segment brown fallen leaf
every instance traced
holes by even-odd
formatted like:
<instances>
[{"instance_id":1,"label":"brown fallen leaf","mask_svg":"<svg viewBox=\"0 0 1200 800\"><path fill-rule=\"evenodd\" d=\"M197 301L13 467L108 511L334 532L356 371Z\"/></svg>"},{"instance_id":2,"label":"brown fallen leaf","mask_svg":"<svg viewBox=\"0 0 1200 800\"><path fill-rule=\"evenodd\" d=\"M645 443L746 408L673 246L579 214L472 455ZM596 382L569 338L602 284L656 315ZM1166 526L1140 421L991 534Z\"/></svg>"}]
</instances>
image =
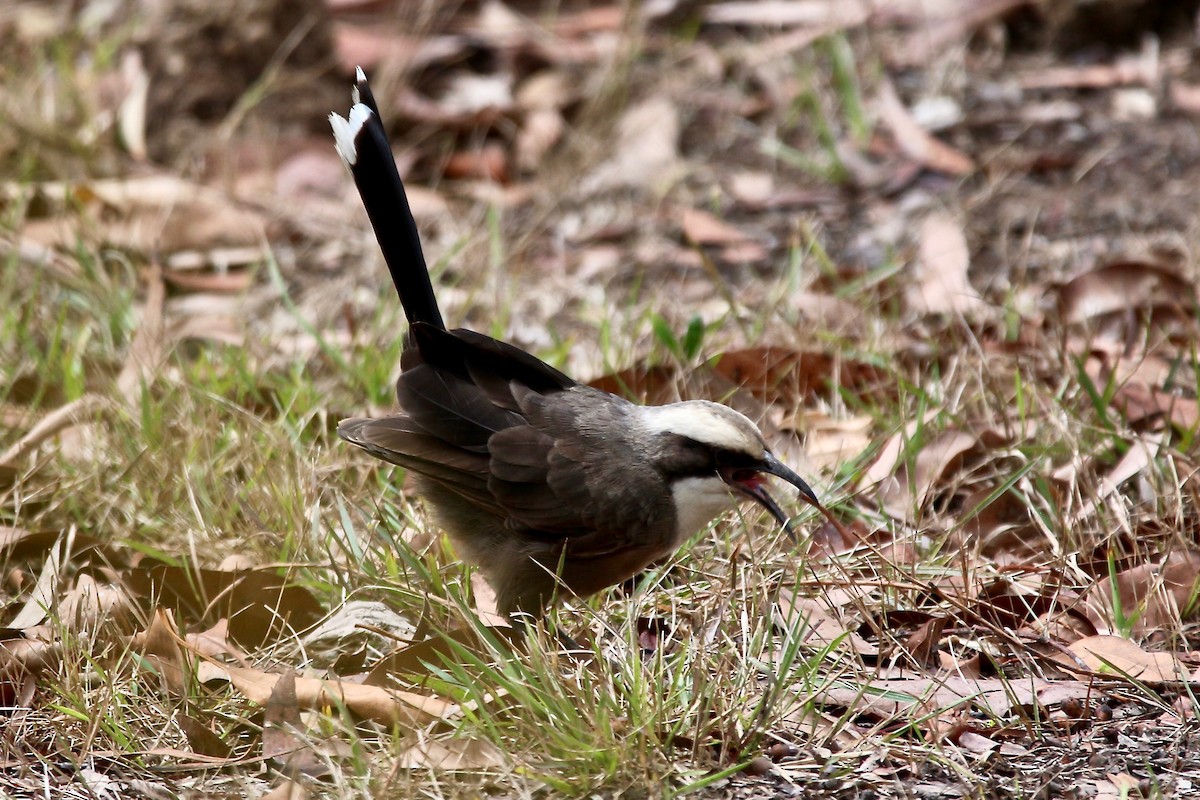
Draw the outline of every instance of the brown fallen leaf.
<instances>
[{"instance_id":1,"label":"brown fallen leaf","mask_svg":"<svg viewBox=\"0 0 1200 800\"><path fill-rule=\"evenodd\" d=\"M873 440L870 434L874 426L874 419L865 415L846 418L833 418L823 411L801 410L791 418L780 423L781 429L802 432L804 440L804 454L808 463L817 468L833 467L854 459L867 450Z\"/></svg>"},{"instance_id":2,"label":"brown fallen leaf","mask_svg":"<svg viewBox=\"0 0 1200 800\"><path fill-rule=\"evenodd\" d=\"M25 434L0 455L0 468L15 468L45 441L78 425L89 423L98 418L103 411L111 406L111 402L107 397L89 393L54 410L44 416Z\"/></svg>"},{"instance_id":3,"label":"brown fallen leaf","mask_svg":"<svg viewBox=\"0 0 1200 800\"><path fill-rule=\"evenodd\" d=\"M187 686L186 671L188 666L176 624L167 611L156 609L146 630L135 635L132 641L133 646L141 652L145 661L158 675L166 692L175 697L183 697Z\"/></svg>"},{"instance_id":4,"label":"brown fallen leaf","mask_svg":"<svg viewBox=\"0 0 1200 800\"><path fill-rule=\"evenodd\" d=\"M1164 441L1163 434L1145 433L1131 437L1129 448L1116 464L1100 477L1098 484L1087 499L1071 516L1072 524L1077 525L1097 513L1102 507L1126 517L1128 523L1128 511L1120 503L1114 504L1109 502L1110 498L1118 494L1122 484L1145 471L1163 449Z\"/></svg>"},{"instance_id":5,"label":"brown fallen leaf","mask_svg":"<svg viewBox=\"0 0 1200 800\"><path fill-rule=\"evenodd\" d=\"M55 616L66 630L90 632L94 635L104 629L105 624L115 624L118 630L126 629L131 620L131 603L125 592L117 585L99 582L90 574L82 573L76 575L72 586L60 595Z\"/></svg>"},{"instance_id":6,"label":"brown fallen leaf","mask_svg":"<svg viewBox=\"0 0 1200 800\"><path fill-rule=\"evenodd\" d=\"M184 291L226 293L240 293L254 285L254 273L249 270L238 269L227 271L199 272L169 271L163 275L164 280L173 286Z\"/></svg>"},{"instance_id":7,"label":"brown fallen leaf","mask_svg":"<svg viewBox=\"0 0 1200 800\"><path fill-rule=\"evenodd\" d=\"M444 165L444 175L451 179L474 178L502 184L509 182L508 156L503 146L494 142L487 142L480 148L458 151L452 154Z\"/></svg>"},{"instance_id":8,"label":"brown fallen leaf","mask_svg":"<svg viewBox=\"0 0 1200 800\"><path fill-rule=\"evenodd\" d=\"M428 739L422 736L416 743L398 755L396 766L402 769L431 769L441 771L480 770L499 768L509 763L509 758L502 750L490 742L481 739L461 737L445 739Z\"/></svg>"},{"instance_id":9,"label":"brown fallen leaf","mask_svg":"<svg viewBox=\"0 0 1200 800\"><path fill-rule=\"evenodd\" d=\"M680 226L686 239L695 245L716 245L739 244L751 241L750 237L744 232L706 211L693 208L684 208L679 211Z\"/></svg>"},{"instance_id":10,"label":"brown fallen leaf","mask_svg":"<svg viewBox=\"0 0 1200 800\"><path fill-rule=\"evenodd\" d=\"M1173 79L1168 86L1169 97L1173 106L1180 111L1193 116L1200 115L1200 84L1192 83Z\"/></svg>"},{"instance_id":11,"label":"brown fallen leaf","mask_svg":"<svg viewBox=\"0 0 1200 800\"><path fill-rule=\"evenodd\" d=\"M1168 554L1161 563L1141 564L1100 579L1087 594L1089 603L1109 630L1116 629L1114 598L1119 601L1122 616L1133 622L1131 633L1141 636L1154 631L1175 631L1180 625L1194 620L1200 607L1197 602L1200 597L1200 552L1176 550Z\"/></svg>"},{"instance_id":12,"label":"brown fallen leaf","mask_svg":"<svg viewBox=\"0 0 1200 800\"><path fill-rule=\"evenodd\" d=\"M181 250L202 250L223 246L256 246L265 241L267 224L263 215L217 190L164 173L134 178L104 179L73 183L65 182L39 184L34 188L39 195L68 209L54 217L27 221L25 235L48 246L67 248L74 247L80 235L118 248L141 253L171 253Z\"/></svg>"},{"instance_id":13,"label":"brown fallen leaf","mask_svg":"<svg viewBox=\"0 0 1200 800\"><path fill-rule=\"evenodd\" d=\"M972 32L988 22L1004 16L1018 8L1035 5L1035 0L973 0L973 2L945 3L940 6L941 13L925 13L925 4L921 4L920 10L911 9L909 13L913 16L926 17L911 26L911 32L888 50L886 62L897 67L924 67L955 43L965 42ZM905 15L902 2L894 13Z\"/></svg>"},{"instance_id":14,"label":"brown fallen leaf","mask_svg":"<svg viewBox=\"0 0 1200 800\"><path fill-rule=\"evenodd\" d=\"M365 26L338 20L333 23L333 41L335 56L344 75L352 75L355 68L360 66L369 71L385 72L421 69L435 63L454 60L461 57L472 44L470 37L456 34L446 35L413 35L378 25Z\"/></svg>"},{"instance_id":15,"label":"brown fallen leaf","mask_svg":"<svg viewBox=\"0 0 1200 800\"><path fill-rule=\"evenodd\" d=\"M461 648L487 658L492 658L492 647L479 641L473 629L467 627L449 631L412 643L394 651L375 663L363 681L366 685L379 686L392 686L397 676L407 680L414 676L423 676L429 674L429 665L438 666L457 659L457 650ZM523 633L510 627L487 628L487 632L498 644L512 646Z\"/></svg>"},{"instance_id":16,"label":"brown fallen leaf","mask_svg":"<svg viewBox=\"0 0 1200 800\"><path fill-rule=\"evenodd\" d=\"M1189 317L1198 308L1197 291L1194 283L1181 276L1173 267L1164 263L1147 260L1122 260L1094 268L1070 280L1059 289L1059 308L1064 321L1069 324L1083 322L1106 315L1114 314L1123 315L1138 309L1144 310L1159 309L1178 312L1182 317Z\"/></svg>"},{"instance_id":17,"label":"brown fallen leaf","mask_svg":"<svg viewBox=\"0 0 1200 800\"><path fill-rule=\"evenodd\" d=\"M130 409L139 409L143 393L153 385L168 354L165 337L163 318L165 291L163 271L157 263L152 263L146 274L146 299L141 308L139 323L128 349L124 363L116 381L117 389Z\"/></svg>"},{"instance_id":18,"label":"brown fallen leaf","mask_svg":"<svg viewBox=\"0 0 1200 800\"><path fill-rule=\"evenodd\" d=\"M979 755L986 755L999 748L1000 742L994 740L970 731L963 731L956 736L953 740L955 744L967 751Z\"/></svg>"},{"instance_id":19,"label":"brown fallen leaf","mask_svg":"<svg viewBox=\"0 0 1200 800\"><path fill-rule=\"evenodd\" d=\"M1068 644L1068 650L1088 668L1095 672L1116 676L1126 676L1135 680L1153 683L1188 681L1188 672L1172 654L1163 652L1148 653L1132 641L1123 637L1108 635L1096 635Z\"/></svg>"},{"instance_id":20,"label":"brown fallen leaf","mask_svg":"<svg viewBox=\"0 0 1200 800\"><path fill-rule=\"evenodd\" d=\"M511 627L511 622L498 611L495 591L479 571L471 574L472 597L474 602L474 609L480 620L484 625L490 628L504 628Z\"/></svg>"},{"instance_id":21,"label":"brown fallen leaf","mask_svg":"<svg viewBox=\"0 0 1200 800\"><path fill-rule=\"evenodd\" d=\"M269 791L262 795L260 800L307 800L309 793L303 784L289 779L285 779Z\"/></svg>"},{"instance_id":22,"label":"brown fallen leaf","mask_svg":"<svg viewBox=\"0 0 1200 800\"><path fill-rule=\"evenodd\" d=\"M1160 418L1168 422L1177 429L1184 432L1195 432L1200 425L1200 403L1195 399L1155 389L1139 382L1127 382L1122 384L1113 395L1111 405L1122 413L1130 425L1136 425L1152 418Z\"/></svg>"},{"instance_id":23,"label":"brown fallen leaf","mask_svg":"<svg viewBox=\"0 0 1200 800\"><path fill-rule=\"evenodd\" d=\"M1038 69L1016 77L1022 88L1029 90L1060 89L1066 88L1079 89L1096 89L1135 84L1154 87L1158 84L1159 64L1155 50L1151 49L1139 55L1121 58L1109 64L1092 64L1081 66L1057 66Z\"/></svg>"},{"instance_id":24,"label":"brown fallen leaf","mask_svg":"<svg viewBox=\"0 0 1200 800\"><path fill-rule=\"evenodd\" d=\"M189 624L200 623L211 625L223 618L228 619L228 636L243 647L256 647L283 630L300 630L315 624L324 614L322 607L308 590L267 569L232 572L200 568L194 569L143 561L142 565L122 571L117 575L135 599L171 609Z\"/></svg>"},{"instance_id":25,"label":"brown fallen leaf","mask_svg":"<svg viewBox=\"0 0 1200 800\"><path fill-rule=\"evenodd\" d=\"M581 182L584 193L591 194L606 190L627 187L658 191L668 188L679 176L679 142L681 123L676 105L671 99L661 96L653 96L628 108L618 123L611 156Z\"/></svg>"},{"instance_id":26,"label":"brown fallen leaf","mask_svg":"<svg viewBox=\"0 0 1200 800\"><path fill-rule=\"evenodd\" d=\"M932 136L920 126L901 102L890 81L884 80L880 84L878 109L881 120L891 132L901 152L913 160L934 171L959 176L970 174L975 170L975 164L968 156Z\"/></svg>"},{"instance_id":27,"label":"brown fallen leaf","mask_svg":"<svg viewBox=\"0 0 1200 800\"><path fill-rule=\"evenodd\" d=\"M58 667L62 653L62 645L37 635L33 630L18 636L8 633L0 641L0 703L12 709L27 708L32 704L41 675Z\"/></svg>"},{"instance_id":28,"label":"brown fallen leaf","mask_svg":"<svg viewBox=\"0 0 1200 800\"><path fill-rule=\"evenodd\" d=\"M40 571L37 581L17 612L7 623L5 627L14 630L30 629L43 623L55 605L63 578L64 569L69 561L76 530L72 527L56 541L55 545L49 551Z\"/></svg>"},{"instance_id":29,"label":"brown fallen leaf","mask_svg":"<svg viewBox=\"0 0 1200 800\"><path fill-rule=\"evenodd\" d=\"M933 212L921 223L918 234L918 256L914 266L913 279L905 284L905 297L908 307L920 313L947 314L957 316L966 316L979 310L984 304L967 277L970 260L969 250L962 227L953 217L941 212Z\"/></svg>"},{"instance_id":30,"label":"brown fallen leaf","mask_svg":"<svg viewBox=\"0 0 1200 800\"><path fill-rule=\"evenodd\" d=\"M299 735L303 730L296 688L296 675L294 670L288 669L281 675L272 690L264 709L262 740L262 756L283 774L293 778L298 776L319 777L329 774L330 764L314 749L311 737Z\"/></svg>"},{"instance_id":31,"label":"brown fallen leaf","mask_svg":"<svg viewBox=\"0 0 1200 800\"><path fill-rule=\"evenodd\" d=\"M335 678L325 679L296 677L296 703L300 709L317 710L343 706L359 716L386 724L398 724L410 727L416 727L432 721L453 718L458 712L457 704L432 696L345 681ZM226 681L251 701L259 705L266 705L281 675L250 669L204 661L197 676L204 682Z\"/></svg>"},{"instance_id":32,"label":"brown fallen leaf","mask_svg":"<svg viewBox=\"0 0 1200 800\"><path fill-rule=\"evenodd\" d=\"M833 684L818 696L819 700L887 719L925 707L933 707L946 711L961 707L975 707L990 715L1002 717L1012 712L1013 707L1040 704L1043 693L1052 692L1058 703L1070 698L1083 699L1092 697L1097 690L1091 682L1071 680L1048 681L1038 677L972 679L951 676L944 678L925 677L906 679L888 679L871 681L869 686Z\"/></svg>"},{"instance_id":33,"label":"brown fallen leaf","mask_svg":"<svg viewBox=\"0 0 1200 800\"><path fill-rule=\"evenodd\" d=\"M785 631L797 631L806 645L817 648L833 646L846 647L858 655L873 658L879 655L878 647L868 641L850 625L838 621L831 612L828 599L796 594L793 590L780 590L779 602L775 610L775 625Z\"/></svg>"},{"instance_id":34,"label":"brown fallen leaf","mask_svg":"<svg viewBox=\"0 0 1200 800\"><path fill-rule=\"evenodd\" d=\"M879 484L876 496L883 507L894 517L912 522L916 521L936 490L944 481L946 473L962 463L963 457L978 443L978 436L958 429L940 433L923 445L912 461L901 463L894 475Z\"/></svg>"},{"instance_id":35,"label":"brown fallen leaf","mask_svg":"<svg viewBox=\"0 0 1200 800\"><path fill-rule=\"evenodd\" d=\"M682 380L681 370L675 366L659 364L651 366L640 364L612 374L602 376L588 382L590 386L628 399L647 404L662 404L680 400L679 388Z\"/></svg>"},{"instance_id":36,"label":"brown fallen leaf","mask_svg":"<svg viewBox=\"0 0 1200 800\"><path fill-rule=\"evenodd\" d=\"M185 714L176 714L174 720L183 732L192 750L198 754L215 758L230 758L234 752L234 746L217 733L209 726L196 717Z\"/></svg>"},{"instance_id":37,"label":"brown fallen leaf","mask_svg":"<svg viewBox=\"0 0 1200 800\"><path fill-rule=\"evenodd\" d=\"M46 558L49 552L63 537L63 532L55 530L44 530L32 531L22 527L0 526L0 563L11 565L26 561L41 561ZM71 549L70 558L77 558L86 551L97 549L101 550L103 559L109 563L123 563L121 549L99 538L76 532L70 540Z\"/></svg>"},{"instance_id":38,"label":"brown fallen leaf","mask_svg":"<svg viewBox=\"0 0 1200 800\"><path fill-rule=\"evenodd\" d=\"M911 657L917 665L925 669L935 670L940 667L939 645L945 628L949 621L949 617L943 616L936 616L921 624L903 643L903 648Z\"/></svg>"},{"instance_id":39,"label":"brown fallen leaf","mask_svg":"<svg viewBox=\"0 0 1200 800\"><path fill-rule=\"evenodd\" d=\"M847 0L835 3L815 2L808 0L760 0L756 2L747 2L743 0L730 0L707 5L704 10L705 20L711 24L768 26L772 28L795 26L813 27L819 30L855 26L867 20L873 5L862 0Z\"/></svg>"},{"instance_id":40,"label":"brown fallen leaf","mask_svg":"<svg viewBox=\"0 0 1200 800\"><path fill-rule=\"evenodd\" d=\"M804 351L769 345L719 353L714 357L712 370L736 386L747 389L765 403L781 399L787 405L806 404L826 395L848 390L860 396L879 390L886 385L883 371L868 363L819 351Z\"/></svg>"},{"instance_id":41,"label":"brown fallen leaf","mask_svg":"<svg viewBox=\"0 0 1200 800\"><path fill-rule=\"evenodd\" d=\"M529 171L535 169L550 150L561 140L566 128L566 123L560 111L554 108L536 108L526 114L514 144L516 162L519 169Z\"/></svg>"}]
</instances>

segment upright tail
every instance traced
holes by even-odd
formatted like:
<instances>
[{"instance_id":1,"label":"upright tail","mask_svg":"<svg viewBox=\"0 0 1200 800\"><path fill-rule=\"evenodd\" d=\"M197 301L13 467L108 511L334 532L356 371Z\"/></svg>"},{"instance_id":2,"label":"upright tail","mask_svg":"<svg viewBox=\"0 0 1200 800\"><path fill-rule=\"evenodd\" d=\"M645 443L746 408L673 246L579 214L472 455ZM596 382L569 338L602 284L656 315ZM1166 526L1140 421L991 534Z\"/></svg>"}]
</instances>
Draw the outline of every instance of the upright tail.
<instances>
[{"instance_id":1,"label":"upright tail","mask_svg":"<svg viewBox=\"0 0 1200 800\"><path fill-rule=\"evenodd\" d=\"M376 104L362 69L358 67L352 97L354 103L346 119L336 114L329 115L337 150L351 172L372 225L409 323L423 322L444 330L445 326L436 301L415 223Z\"/></svg>"}]
</instances>

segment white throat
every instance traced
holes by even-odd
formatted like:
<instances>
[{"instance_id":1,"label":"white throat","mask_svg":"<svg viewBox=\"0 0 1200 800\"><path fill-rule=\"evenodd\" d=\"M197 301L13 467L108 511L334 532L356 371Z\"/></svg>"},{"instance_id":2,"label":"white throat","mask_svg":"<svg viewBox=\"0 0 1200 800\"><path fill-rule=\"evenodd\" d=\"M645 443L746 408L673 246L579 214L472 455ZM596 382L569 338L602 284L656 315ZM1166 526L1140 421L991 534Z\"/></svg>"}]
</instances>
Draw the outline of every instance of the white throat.
<instances>
[{"instance_id":1,"label":"white throat","mask_svg":"<svg viewBox=\"0 0 1200 800\"><path fill-rule=\"evenodd\" d=\"M672 491L677 523L676 539L672 547L678 547L706 526L715 518L724 512L735 507L737 500L726 483L715 474L710 476L679 479L672 484Z\"/></svg>"}]
</instances>

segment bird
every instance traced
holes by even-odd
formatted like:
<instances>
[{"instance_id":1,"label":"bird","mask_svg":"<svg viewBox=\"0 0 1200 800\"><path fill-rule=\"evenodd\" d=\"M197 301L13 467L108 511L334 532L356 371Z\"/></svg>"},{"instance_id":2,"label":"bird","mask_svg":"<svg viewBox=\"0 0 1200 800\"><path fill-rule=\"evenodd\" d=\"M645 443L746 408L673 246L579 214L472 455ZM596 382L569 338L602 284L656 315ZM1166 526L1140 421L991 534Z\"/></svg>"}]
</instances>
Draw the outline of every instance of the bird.
<instances>
[{"instance_id":1,"label":"bird","mask_svg":"<svg viewBox=\"0 0 1200 800\"><path fill-rule=\"evenodd\" d=\"M359 67L348 115L330 114L336 149L352 174L408 321L396 391L399 412L378 418L350 418L339 423L338 436L372 455L406 470L436 525L448 534L459 556L479 569L495 592L497 609L508 617L537 621L559 597L585 597L624 582L669 556L717 517L746 499L758 503L795 539L791 521L767 490L767 476L775 476L797 488L799 498L824 511L811 487L770 450L759 428L746 416L728 406L700 399L646 406L580 383L515 345L466 329L447 329L438 306L416 226L375 99Z\"/></svg>"}]
</instances>

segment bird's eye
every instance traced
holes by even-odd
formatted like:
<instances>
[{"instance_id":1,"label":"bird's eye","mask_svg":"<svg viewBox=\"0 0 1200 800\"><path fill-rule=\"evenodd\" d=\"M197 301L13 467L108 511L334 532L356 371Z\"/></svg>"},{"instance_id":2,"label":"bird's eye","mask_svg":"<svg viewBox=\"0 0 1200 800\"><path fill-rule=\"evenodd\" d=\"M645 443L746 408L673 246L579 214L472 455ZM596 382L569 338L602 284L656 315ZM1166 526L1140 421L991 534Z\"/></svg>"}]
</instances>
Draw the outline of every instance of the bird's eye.
<instances>
[{"instance_id":1,"label":"bird's eye","mask_svg":"<svg viewBox=\"0 0 1200 800\"><path fill-rule=\"evenodd\" d=\"M744 468L734 470L730 473L730 477L733 482L742 483L753 483L758 480L759 474L757 470Z\"/></svg>"},{"instance_id":2,"label":"bird's eye","mask_svg":"<svg viewBox=\"0 0 1200 800\"><path fill-rule=\"evenodd\" d=\"M721 467L734 468L744 468L748 467L754 463L754 459L747 454L735 451L723 449L714 449L713 453L716 464Z\"/></svg>"}]
</instances>

